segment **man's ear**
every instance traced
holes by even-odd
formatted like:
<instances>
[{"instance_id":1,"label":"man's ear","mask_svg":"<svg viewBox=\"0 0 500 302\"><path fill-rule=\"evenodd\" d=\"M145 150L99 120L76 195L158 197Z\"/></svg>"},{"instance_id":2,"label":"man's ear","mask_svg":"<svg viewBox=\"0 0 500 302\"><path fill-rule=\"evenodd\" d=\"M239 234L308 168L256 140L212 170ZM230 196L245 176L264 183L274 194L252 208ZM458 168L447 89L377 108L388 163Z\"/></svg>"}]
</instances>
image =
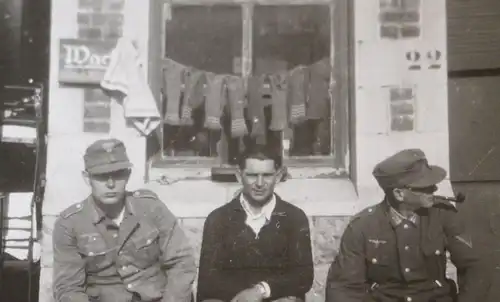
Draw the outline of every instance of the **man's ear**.
<instances>
[{"instance_id":1,"label":"man's ear","mask_svg":"<svg viewBox=\"0 0 500 302\"><path fill-rule=\"evenodd\" d=\"M84 180L86 184L90 186L90 176L88 172L86 171L82 171L82 177Z\"/></svg>"},{"instance_id":2,"label":"man's ear","mask_svg":"<svg viewBox=\"0 0 500 302\"><path fill-rule=\"evenodd\" d=\"M286 167L284 166L283 166L279 168L276 173L276 183L278 183L286 181L288 177L288 172Z\"/></svg>"},{"instance_id":3,"label":"man's ear","mask_svg":"<svg viewBox=\"0 0 500 302\"><path fill-rule=\"evenodd\" d=\"M398 188L394 188L392 191L395 199L399 201L403 201L404 199L405 194L404 190Z\"/></svg>"},{"instance_id":4,"label":"man's ear","mask_svg":"<svg viewBox=\"0 0 500 302\"><path fill-rule=\"evenodd\" d=\"M235 176L237 180L240 184L242 184L242 180L243 176L242 173L243 173L240 168L237 168L235 174Z\"/></svg>"}]
</instances>

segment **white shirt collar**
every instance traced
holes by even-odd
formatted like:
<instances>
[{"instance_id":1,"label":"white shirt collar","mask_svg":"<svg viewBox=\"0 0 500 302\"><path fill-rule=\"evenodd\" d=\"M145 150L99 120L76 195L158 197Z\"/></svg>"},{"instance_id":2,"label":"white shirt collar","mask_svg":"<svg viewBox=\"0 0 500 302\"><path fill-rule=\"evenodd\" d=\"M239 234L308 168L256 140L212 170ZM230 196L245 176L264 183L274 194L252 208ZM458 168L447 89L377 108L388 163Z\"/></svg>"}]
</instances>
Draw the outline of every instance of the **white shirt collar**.
<instances>
[{"instance_id":1,"label":"white shirt collar","mask_svg":"<svg viewBox=\"0 0 500 302\"><path fill-rule=\"evenodd\" d=\"M261 208L261 212L256 214L255 214L250 210L251 208L250 204L248 202L245 198L243 194L240 194L240 202L249 219L257 219L263 216L268 220L270 220L273 212L276 206L276 198L275 194L273 194L271 200L265 205Z\"/></svg>"}]
</instances>

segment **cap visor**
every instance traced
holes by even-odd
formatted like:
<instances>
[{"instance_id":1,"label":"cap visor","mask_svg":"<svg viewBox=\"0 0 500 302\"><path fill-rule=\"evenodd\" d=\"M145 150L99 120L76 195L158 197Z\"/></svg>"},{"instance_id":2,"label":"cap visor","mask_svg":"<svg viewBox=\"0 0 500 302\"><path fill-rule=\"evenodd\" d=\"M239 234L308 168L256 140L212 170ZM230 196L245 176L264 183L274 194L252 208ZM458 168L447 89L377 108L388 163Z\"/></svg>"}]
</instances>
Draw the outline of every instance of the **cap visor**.
<instances>
[{"instance_id":1,"label":"cap visor","mask_svg":"<svg viewBox=\"0 0 500 302\"><path fill-rule=\"evenodd\" d=\"M410 187L419 188L423 188L432 186L437 184L444 180L447 174L445 170L442 168L438 166L429 166L429 168L420 179L408 185Z\"/></svg>"},{"instance_id":2,"label":"cap visor","mask_svg":"<svg viewBox=\"0 0 500 302\"><path fill-rule=\"evenodd\" d=\"M99 174L104 174L121 170L128 169L132 167L132 164L129 162L117 162L119 163L114 163L102 165L88 169L87 172L94 175Z\"/></svg>"}]
</instances>

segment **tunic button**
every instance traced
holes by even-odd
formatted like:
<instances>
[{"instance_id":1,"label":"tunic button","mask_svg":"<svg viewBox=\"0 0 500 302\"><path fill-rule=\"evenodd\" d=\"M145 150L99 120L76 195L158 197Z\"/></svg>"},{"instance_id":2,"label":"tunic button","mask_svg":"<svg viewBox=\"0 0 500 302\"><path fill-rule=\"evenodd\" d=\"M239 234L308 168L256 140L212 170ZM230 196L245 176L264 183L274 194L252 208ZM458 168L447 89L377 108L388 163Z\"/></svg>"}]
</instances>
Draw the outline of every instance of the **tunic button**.
<instances>
[{"instance_id":1,"label":"tunic button","mask_svg":"<svg viewBox=\"0 0 500 302\"><path fill-rule=\"evenodd\" d=\"M118 236L116 233L112 235L114 237L112 238L117 238Z\"/></svg>"},{"instance_id":2,"label":"tunic button","mask_svg":"<svg viewBox=\"0 0 500 302\"><path fill-rule=\"evenodd\" d=\"M370 213L374 210L371 208L369 209L368 210L369 214Z\"/></svg>"},{"instance_id":3,"label":"tunic button","mask_svg":"<svg viewBox=\"0 0 500 302\"><path fill-rule=\"evenodd\" d=\"M408 229L409 225L408 227L408 224L405 224L403 225L404 229Z\"/></svg>"},{"instance_id":4,"label":"tunic button","mask_svg":"<svg viewBox=\"0 0 500 302\"><path fill-rule=\"evenodd\" d=\"M379 261L375 258L374 258L370 261L374 264L375 264Z\"/></svg>"},{"instance_id":5,"label":"tunic button","mask_svg":"<svg viewBox=\"0 0 500 302\"><path fill-rule=\"evenodd\" d=\"M405 272L408 273L410 272L410 269L409 268L405 268Z\"/></svg>"},{"instance_id":6,"label":"tunic button","mask_svg":"<svg viewBox=\"0 0 500 302\"><path fill-rule=\"evenodd\" d=\"M149 244L151 244L152 240L150 239L148 239L146 243Z\"/></svg>"},{"instance_id":7,"label":"tunic button","mask_svg":"<svg viewBox=\"0 0 500 302\"><path fill-rule=\"evenodd\" d=\"M404 248L407 252L410 248L409 246L405 246Z\"/></svg>"},{"instance_id":8,"label":"tunic button","mask_svg":"<svg viewBox=\"0 0 500 302\"><path fill-rule=\"evenodd\" d=\"M127 268L127 266L122 266L122 270L126 270Z\"/></svg>"},{"instance_id":9,"label":"tunic button","mask_svg":"<svg viewBox=\"0 0 500 302\"><path fill-rule=\"evenodd\" d=\"M93 252L89 252L89 256L94 256L94 253Z\"/></svg>"},{"instance_id":10,"label":"tunic button","mask_svg":"<svg viewBox=\"0 0 500 302\"><path fill-rule=\"evenodd\" d=\"M441 254L440 250L436 250L435 252L436 253L434 254L439 256Z\"/></svg>"},{"instance_id":11,"label":"tunic button","mask_svg":"<svg viewBox=\"0 0 500 302\"><path fill-rule=\"evenodd\" d=\"M82 205L81 204L77 204L76 207L77 209L78 207L78 209L82 207Z\"/></svg>"},{"instance_id":12,"label":"tunic button","mask_svg":"<svg viewBox=\"0 0 500 302\"><path fill-rule=\"evenodd\" d=\"M129 289L131 289L133 286L133 284L128 284L127 287Z\"/></svg>"},{"instance_id":13,"label":"tunic button","mask_svg":"<svg viewBox=\"0 0 500 302\"><path fill-rule=\"evenodd\" d=\"M406 301L411 302L412 300L412 298L411 297L407 297L406 300Z\"/></svg>"}]
</instances>

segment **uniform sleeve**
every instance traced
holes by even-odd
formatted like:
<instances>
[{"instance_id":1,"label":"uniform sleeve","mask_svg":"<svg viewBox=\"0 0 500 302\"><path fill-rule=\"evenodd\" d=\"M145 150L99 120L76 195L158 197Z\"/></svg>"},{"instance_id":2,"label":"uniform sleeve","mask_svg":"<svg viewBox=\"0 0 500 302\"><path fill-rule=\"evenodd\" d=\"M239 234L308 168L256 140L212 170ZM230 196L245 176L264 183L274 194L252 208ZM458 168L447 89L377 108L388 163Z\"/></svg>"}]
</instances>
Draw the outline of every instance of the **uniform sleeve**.
<instances>
[{"instance_id":1,"label":"uniform sleeve","mask_svg":"<svg viewBox=\"0 0 500 302\"><path fill-rule=\"evenodd\" d=\"M84 290L86 277L85 270L85 264L78 251L76 244L76 239L72 233L68 220L58 218L55 224L53 234L53 251L54 255L53 280L53 291L55 302L88 302L89 299Z\"/></svg>"},{"instance_id":2,"label":"uniform sleeve","mask_svg":"<svg viewBox=\"0 0 500 302\"><path fill-rule=\"evenodd\" d=\"M201 251L200 256L197 296L197 301L203 301L209 299L218 299L228 301L236 296L243 286L237 283L238 279L233 277L222 270L222 263L225 257L224 240L223 241L225 230L216 212L212 212L207 218L204 225Z\"/></svg>"},{"instance_id":3,"label":"uniform sleeve","mask_svg":"<svg viewBox=\"0 0 500 302\"><path fill-rule=\"evenodd\" d=\"M474 265L479 260L476 247L474 249L474 243L471 235L466 228L465 223L455 211L447 210L442 212L444 224L444 229L446 237L446 249L450 252L451 260L458 270L464 270Z\"/></svg>"},{"instance_id":4,"label":"uniform sleeve","mask_svg":"<svg viewBox=\"0 0 500 302\"><path fill-rule=\"evenodd\" d=\"M329 269L327 278L326 291L326 302L362 302L366 294L366 268L364 254L364 241L362 232L351 223L346 229L342 237L338 254Z\"/></svg>"},{"instance_id":5,"label":"uniform sleeve","mask_svg":"<svg viewBox=\"0 0 500 302\"><path fill-rule=\"evenodd\" d=\"M489 268L491 264L484 261L478 253L480 249L474 241L469 231L467 230L465 222L460 215L453 211L446 211L444 214L444 225L447 241L447 249L450 253L452 263L456 266L457 270L458 283L459 287L459 293L458 302L472 302L484 300L480 295L488 292L487 274L492 270Z\"/></svg>"},{"instance_id":6,"label":"uniform sleeve","mask_svg":"<svg viewBox=\"0 0 500 302\"><path fill-rule=\"evenodd\" d=\"M305 294L311 289L314 277L314 269L312 257L309 223L305 214L301 211L295 220L289 244L289 252L290 266L287 273L276 278L263 280L269 284L271 295L271 299L275 299L288 296L299 296Z\"/></svg>"},{"instance_id":7,"label":"uniform sleeve","mask_svg":"<svg viewBox=\"0 0 500 302\"><path fill-rule=\"evenodd\" d=\"M167 283L162 302L188 302L192 301L193 289L193 284L196 273L196 268L193 250L185 234L179 225L178 220L161 201L155 210L155 217L159 227L160 235L161 257L162 265L166 271Z\"/></svg>"}]
</instances>

